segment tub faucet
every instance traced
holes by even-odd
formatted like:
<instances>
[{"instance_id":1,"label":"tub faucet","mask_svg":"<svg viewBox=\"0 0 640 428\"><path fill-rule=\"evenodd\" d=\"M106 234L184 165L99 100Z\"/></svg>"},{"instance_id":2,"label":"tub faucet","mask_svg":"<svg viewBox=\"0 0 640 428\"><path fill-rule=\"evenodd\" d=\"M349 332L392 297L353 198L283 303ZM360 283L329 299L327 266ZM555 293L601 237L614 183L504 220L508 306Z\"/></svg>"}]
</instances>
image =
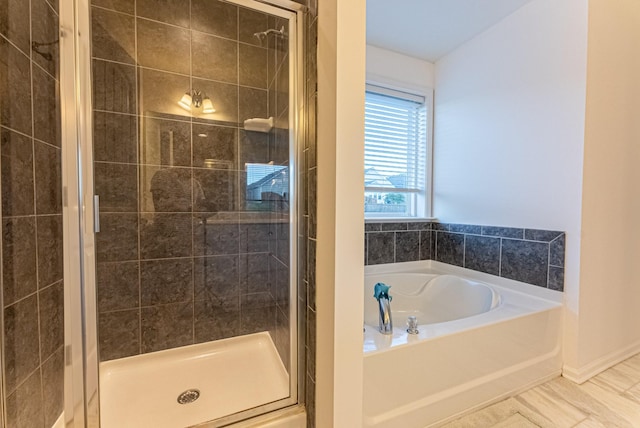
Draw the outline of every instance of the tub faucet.
<instances>
[{"instance_id":1,"label":"tub faucet","mask_svg":"<svg viewBox=\"0 0 640 428\"><path fill-rule=\"evenodd\" d=\"M415 316L409 316L407 320L407 333L414 335L417 335L419 332L418 328L417 330L418 324L417 317Z\"/></svg>"},{"instance_id":2,"label":"tub faucet","mask_svg":"<svg viewBox=\"0 0 640 428\"><path fill-rule=\"evenodd\" d=\"M393 330L390 303L392 299L388 292L390 287L382 283L377 283L374 287L374 296L377 300L379 305L379 330L382 334L391 335Z\"/></svg>"}]
</instances>

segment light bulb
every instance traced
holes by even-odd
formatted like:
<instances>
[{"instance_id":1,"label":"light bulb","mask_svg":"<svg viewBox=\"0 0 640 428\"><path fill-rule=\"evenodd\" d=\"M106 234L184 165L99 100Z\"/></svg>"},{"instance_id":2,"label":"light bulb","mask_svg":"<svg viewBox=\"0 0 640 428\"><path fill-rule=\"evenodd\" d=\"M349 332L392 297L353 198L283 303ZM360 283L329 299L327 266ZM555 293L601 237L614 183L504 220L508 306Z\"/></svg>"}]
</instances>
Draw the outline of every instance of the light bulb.
<instances>
[{"instance_id":1,"label":"light bulb","mask_svg":"<svg viewBox=\"0 0 640 428\"><path fill-rule=\"evenodd\" d=\"M216 110L213 107L211 99L207 97L205 97L202 103L203 113L208 114L215 113Z\"/></svg>"},{"instance_id":2,"label":"light bulb","mask_svg":"<svg viewBox=\"0 0 640 428\"><path fill-rule=\"evenodd\" d=\"M191 110L192 98L191 96L188 92L183 95L181 99L178 103L183 109L190 111Z\"/></svg>"}]
</instances>

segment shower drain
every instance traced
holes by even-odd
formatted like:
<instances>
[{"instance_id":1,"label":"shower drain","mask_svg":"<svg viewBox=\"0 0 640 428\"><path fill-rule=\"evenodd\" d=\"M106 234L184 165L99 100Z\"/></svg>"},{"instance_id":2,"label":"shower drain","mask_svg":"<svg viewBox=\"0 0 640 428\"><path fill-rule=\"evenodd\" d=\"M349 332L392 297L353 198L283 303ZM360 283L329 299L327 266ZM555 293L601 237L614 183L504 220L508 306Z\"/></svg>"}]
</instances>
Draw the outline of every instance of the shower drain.
<instances>
[{"instance_id":1,"label":"shower drain","mask_svg":"<svg viewBox=\"0 0 640 428\"><path fill-rule=\"evenodd\" d=\"M187 404L191 403L195 401L199 398L201 392L197 389L191 389L183 392L177 397L177 402L180 404Z\"/></svg>"}]
</instances>

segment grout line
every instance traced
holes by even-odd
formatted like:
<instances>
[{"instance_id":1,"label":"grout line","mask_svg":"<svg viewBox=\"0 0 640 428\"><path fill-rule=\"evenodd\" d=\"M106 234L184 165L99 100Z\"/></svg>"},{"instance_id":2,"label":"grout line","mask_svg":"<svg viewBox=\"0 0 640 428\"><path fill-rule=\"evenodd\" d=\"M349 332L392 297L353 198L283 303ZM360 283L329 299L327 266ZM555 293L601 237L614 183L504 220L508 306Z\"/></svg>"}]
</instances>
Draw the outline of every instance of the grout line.
<instances>
[{"instance_id":1,"label":"grout line","mask_svg":"<svg viewBox=\"0 0 640 428\"><path fill-rule=\"evenodd\" d=\"M31 135L26 134L20 131L7 126L3 124L1 126L0 124L0 129L9 131L17 134L30 139L33 139L33 136Z\"/></svg>"},{"instance_id":2,"label":"grout line","mask_svg":"<svg viewBox=\"0 0 640 428\"><path fill-rule=\"evenodd\" d=\"M4 408L6 412L7 407L6 406L6 401L8 397L16 393L17 390L29 380L36 372L40 371L41 366L39 363L39 365L26 375L24 379L15 386L13 390L7 391L3 391L2 395L5 403ZM8 427L8 424L3 426ZM7 417L6 413L4 416Z\"/></svg>"},{"instance_id":3,"label":"grout line","mask_svg":"<svg viewBox=\"0 0 640 428\"><path fill-rule=\"evenodd\" d=\"M196 327L195 286L196 282L195 261L196 248L195 247L195 233L198 225L192 221L191 224L191 257L188 258L191 260L192 278L191 288L192 302L192 317L191 321L192 327L192 343L196 344ZM193 12L192 3L190 0L188 5L189 9L189 82L190 90L193 91L193 31L192 24ZM189 165L193 168L193 114L189 114L189 126L190 130L189 135ZM190 189L191 215L193 215L195 199L194 182L194 170L190 167ZM206 277L207 260L203 259L204 264L203 273ZM206 227L203 223L203 237L207 237L204 233ZM204 250L206 253L206 242L204 242Z\"/></svg>"},{"instance_id":4,"label":"grout line","mask_svg":"<svg viewBox=\"0 0 640 428\"><path fill-rule=\"evenodd\" d=\"M239 7L236 7L236 41L235 39L236 47L236 72L237 94L237 117L239 128L240 130L240 123L241 119L240 114L240 91L241 93L240 84L240 28ZM235 144L236 152L235 167L240 171L240 144L239 131L238 132L235 137ZM236 189L240 189L242 184L240 174L235 177L236 185ZM234 207L239 210L240 198L237 196L235 203L238 206ZM267 93L267 100L268 98L268 91ZM245 195L245 201L246 199L246 193Z\"/></svg>"},{"instance_id":5,"label":"grout line","mask_svg":"<svg viewBox=\"0 0 640 428\"><path fill-rule=\"evenodd\" d=\"M466 242L467 234L463 234L463 247L462 245L463 254L462 267L464 268L466 264Z\"/></svg>"},{"instance_id":6,"label":"grout line","mask_svg":"<svg viewBox=\"0 0 640 428\"><path fill-rule=\"evenodd\" d=\"M38 254L38 223L37 218L38 212L37 199L37 184L35 142L35 115L36 117L34 98L34 63L33 52L29 51L30 78L31 118L31 127L32 169L34 200L34 238L35 263L36 261L35 271L36 289L34 293L36 298L36 313L35 313L37 324L38 366L36 369L40 378L40 388L39 392L42 402L45 402L44 390L42 382L42 333L40 303L40 271L39 273L40 262ZM30 45L33 41L33 2L30 0L29 11L29 39ZM24 378L26 382L28 378L34 374ZM46 1L47 5L44 7L50 7Z\"/></svg>"},{"instance_id":7,"label":"grout line","mask_svg":"<svg viewBox=\"0 0 640 428\"><path fill-rule=\"evenodd\" d=\"M34 137L30 137L28 138L32 138L34 141L45 145L52 149L55 149L61 152L61 147L39 139Z\"/></svg>"},{"instance_id":8,"label":"grout line","mask_svg":"<svg viewBox=\"0 0 640 428\"><path fill-rule=\"evenodd\" d=\"M33 61L33 65L34 65L49 76L50 77L56 82L59 83L59 79L39 64L37 62Z\"/></svg>"},{"instance_id":9,"label":"grout line","mask_svg":"<svg viewBox=\"0 0 640 428\"><path fill-rule=\"evenodd\" d=\"M140 116L139 114L135 113L120 112L116 111L105 110L94 108L93 109L93 113L106 113L114 115L128 116L137 117L158 119L152 116ZM183 121L175 120L171 121L181 122ZM165 119L168 120L170 119Z\"/></svg>"},{"instance_id":10,"label":"grout line","mask_svg":"<svg viewBox=\"0 0 640 428\"><path fill-rule=\"evenodd\" d=\"M3 221L5 220L9 220L28 219L32 218L35 220L36 218L45 217L51 217L62 216L62 214L56 214L46 213L44 214L39 214L17 215L6 215L2 217Z\"/></svg>"},{"instance_id":11,"label":"grout line","mask_svg":"<svg viewBox=\"0 0 640 428\"><path fill-rule=\"evenodd\" d=\"M137 355L143 354L143 335L142 326L143 322L142 315L142 284L141 252L142 247L141 238L141 216L139 211L136 216L137 236L137 256L135 261L137 262L137 277L138 301L136 307L138 318L138 346ZM135 77L135 86L136 96L139 97L141 82L141 74L138 68L139 51L138 40L137 0L134 0L134 48L135 62L134 66L136 70ZM141 141L143 134L144 121L140 119L143 108L140 102L142 100L136 100L136 159L139 164L142 157L141 149L142 147ZM138 165L137 170L138 180L140 183L141 175L141 169ZM142 202L142 198L138 198L137 204L140 212L140 205Z\"/></svg>"},{"instance_id":12,"label":"grout line","mask_svg":"<svg viewBox=\"0 0 640 428\"><path fill-rule=\"evenodd\" d=\"M4 354L6 338L4 332L5 332L4 307L4 292L0 292L0 330L3 334L0 334L0 425L7 426L6 419L7 410L6 401L6 384L4 368L5 355ZM4 259L4 245L0 245L0 285L3 286L4 272L5 268L2 262ZM0 197L0 224L0 236L4 237L5 227L4 228L5 219L2 214L3 210L3 204L2 197ZM2 189L2 174L0 174L0 193ZM2 131L3 127L0 127L0 132Z\"/></svg>"},{"instance_id":13,"label":"grout line","mask_svg":"<svg viewBox=\"0 0 640 428\"><path fill-rule=\"evenodd\" d=\"M35 141L35 120L34 91L34 75L33 70L35 62L31 51L30 54L29 69L30 74L29 79L30 79L31 123L31 129L32 167L34 214L35 214L33 223L34 227L34 236L33 234L35 257L35 273L36 289L34 293L36 298L36 311L38 347L38 370L41 370L42 358L42 343L40 307L40 281L38 249L38 224L37 217L38 213L37 200L37 183L36 164ZM30 20L29 41L33 42L33 3L30 2ZM42 396L41 400L44 400L44 394L41 387L40 393Z\"/></svg>"},{"instance_id":14,"label":"grout line","mask_svg":"<svg viewBox=\"0 0 640 428\"><path fill-rule=\"evenodd\" d=\"M547 273L546 288L550 288L550 279L551 273L550 275L551 269L550 270L551 252L551 245L549 242L547 245Z\"/></svg>"},{"instance_id":15,"label":"grout line","mask_svg":"<svg viewBox=\"0 0 640 428\"><path fill-rule=\"evenodd\" d=\"M117 13L123 15L124 15L135 18L136 9L135 2L134 3L134 10L133 14L126 12L114 9L110 9L110 8L98 5L92 4L91 3L91 8L94 8L106 11Z\"/></svg>"},{"instance_id":16,"label":"grout line","mask_svg":"<svg viewBox=\"0 0 640 428\"><path fill-rule=\"evenodd\" d=\"M502 277L502 262L503 238L498 238L500 239L499 246L499 263L498 276L501 277Z\"/></svg>"},{"instance_id":17,"label":"grout line","mask_svg":"<svg viewBox=\"0 0 640 428\"><path fill-rule=\"evenodd\" d=\"M435 249L434 253L435 252L433 260L438 261L438 239L439 231L436 230L435 233L435 244L433 248Z\"/></svg>"}]
</instances>

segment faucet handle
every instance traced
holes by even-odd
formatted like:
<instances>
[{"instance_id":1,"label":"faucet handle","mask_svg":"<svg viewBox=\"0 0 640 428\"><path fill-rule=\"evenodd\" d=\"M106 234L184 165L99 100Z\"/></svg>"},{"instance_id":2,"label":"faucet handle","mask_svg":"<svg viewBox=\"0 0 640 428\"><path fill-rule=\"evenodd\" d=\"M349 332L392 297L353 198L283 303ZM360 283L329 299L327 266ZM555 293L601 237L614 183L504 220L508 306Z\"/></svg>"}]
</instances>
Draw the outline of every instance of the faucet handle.
<instances>
[{"instance_id":1,"label":"faucet handle","mask_svg":"<svg viewBox=\"0 0 640 428\"><path fill-rule=\"evenodd\" d=\"M407 320L407 327L408 327L406 331L410 334L418 334L419 332L417 328L418 326L418 322L416 316L409 316Z\"/></svg>"}]
</instances>

